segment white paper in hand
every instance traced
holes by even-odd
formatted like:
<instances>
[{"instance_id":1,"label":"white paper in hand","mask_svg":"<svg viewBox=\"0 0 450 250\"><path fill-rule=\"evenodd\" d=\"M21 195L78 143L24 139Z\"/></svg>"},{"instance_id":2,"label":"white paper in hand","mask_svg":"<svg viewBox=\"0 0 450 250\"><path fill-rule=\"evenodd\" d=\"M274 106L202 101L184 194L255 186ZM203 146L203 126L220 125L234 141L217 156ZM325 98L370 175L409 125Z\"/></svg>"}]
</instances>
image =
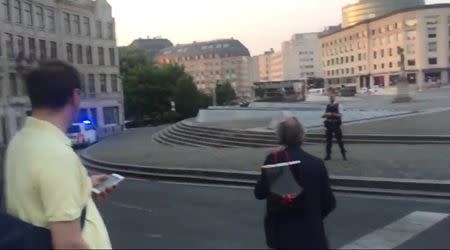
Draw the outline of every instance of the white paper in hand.
<instances>
[{"instance_id":1,"label":"white paper in hand","mask_svg":"<svg viewBox=\"0 0 450 250\"><path fill-rule=\"evenodd\" d=\"M294 161L292 162L288 162L271 165L263 166L262 168L265 172L269 182L271 192L282 196L287 195L292 195L297 196L302 193L303 189L297 181L295 177L291 168L298 168L301 161Z\"/></svg>"}]
</instances>

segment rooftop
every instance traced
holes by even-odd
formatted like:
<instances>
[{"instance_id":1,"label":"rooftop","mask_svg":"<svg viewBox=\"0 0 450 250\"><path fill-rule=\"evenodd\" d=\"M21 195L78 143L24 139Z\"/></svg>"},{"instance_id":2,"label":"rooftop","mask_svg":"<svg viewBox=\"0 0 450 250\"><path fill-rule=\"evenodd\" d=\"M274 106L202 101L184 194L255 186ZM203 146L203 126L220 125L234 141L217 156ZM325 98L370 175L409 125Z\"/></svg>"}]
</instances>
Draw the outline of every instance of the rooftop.
<instances>
[{"instance_id":1,"label":"rooftop","mask_svg":"<svg viewBox=\"0 0 450 250\"><path fill-rule=\"evenodd\" d=\"M368 19L353 25L333 32L323 34L319 37L322 38L327 37L340 32L343 31L350 29L362 24L366 24L379 20L395 15L406 12L421 10L431 9L450 8L450 3L446 3L442 4L436 4L417 6L400 10L392 12L383 16L378 17L370 19Z\"/></svg>"},{"instance_id":2,"label":"rooftop","mask_svg":"<svg viewBox=\"0 0 450 250\"><path fill-rule=\"evenodd\" d=\"M161 52L162 55L191 56L201 55L207 53L222 54L226 54L229 56L250 56L249 50L238 40L232 39L220 39L216 40L201 42L195 42L188 44L178 44L172 47L164 49Z\"/></svg>"}]
</instances>

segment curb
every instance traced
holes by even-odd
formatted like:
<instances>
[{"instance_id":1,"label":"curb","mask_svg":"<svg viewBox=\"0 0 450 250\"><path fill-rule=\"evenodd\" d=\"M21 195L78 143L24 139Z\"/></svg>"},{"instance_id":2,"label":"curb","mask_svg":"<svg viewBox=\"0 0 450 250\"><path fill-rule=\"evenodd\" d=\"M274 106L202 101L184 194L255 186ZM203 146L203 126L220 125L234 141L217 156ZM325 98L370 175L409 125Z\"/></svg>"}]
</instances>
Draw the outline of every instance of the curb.
<instances>
[{"instance_id":1,"label":"curb","mask_svg":"<svg viewBox=\"0 0 450 250\"><path fill-rule=\"evenodd\" d=\"M137 165L131 164L120 164L100 160L96 160L87 155L87 151L83 151L79 154L86 167L105 172L116 172L127 176L148 179L165 180L170 181L201 184L213 184L229 186L236 186L253 187L260 173L256 171L247 171L213 170L189 168L169 168ZM334 190L339 192L409 197L435 198L450 199L450 181L425 180L407 179L381 178L345 176L330 176L330 181Z\"/></svg>"}]
</instances>

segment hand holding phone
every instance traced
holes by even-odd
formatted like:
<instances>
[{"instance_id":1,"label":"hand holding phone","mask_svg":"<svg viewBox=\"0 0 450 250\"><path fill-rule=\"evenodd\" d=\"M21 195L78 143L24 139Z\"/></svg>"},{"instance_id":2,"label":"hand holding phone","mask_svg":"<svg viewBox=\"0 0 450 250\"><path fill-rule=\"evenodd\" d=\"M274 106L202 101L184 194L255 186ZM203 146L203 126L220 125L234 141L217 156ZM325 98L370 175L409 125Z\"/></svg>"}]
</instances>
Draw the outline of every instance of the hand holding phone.
<instances>
[{"instance_id":1,"label":"hand holding phone","mask_svg":"<svg viewBox=\"0 0 450 250\"><path fill-rule=\"evenodd\" d=\"M108 176L103 177L104 180L100 181L100 183L93 183L94 186L92 190L93 193L99 195L103 193L108 189L113 187L115 186L125 179L124 177L117 174L113 174Z\"/></svg>"}]
</instances>

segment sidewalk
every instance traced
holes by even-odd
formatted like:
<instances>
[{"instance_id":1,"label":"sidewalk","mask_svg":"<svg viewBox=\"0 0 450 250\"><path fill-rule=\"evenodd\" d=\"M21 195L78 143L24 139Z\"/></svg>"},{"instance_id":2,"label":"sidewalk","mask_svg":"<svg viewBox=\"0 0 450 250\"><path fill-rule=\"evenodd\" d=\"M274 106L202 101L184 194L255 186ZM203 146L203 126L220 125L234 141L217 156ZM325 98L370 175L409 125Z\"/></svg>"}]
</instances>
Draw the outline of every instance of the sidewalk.
<instances>
[{"instance_id":1,"label":"sidewalk","mask_svg":"<svg viewBox=\"0 0 450 250\"><path fill-rule=\"evenodd\" d=\"M88 149L87 154L95 159L117 163L145 165L151 166L230 170L239 171L258 171L266 156L272 149L252 149L248 148L228 149L178 147L167 147L151 141L152 134L156 132L156 128L142 128L128 131L121 135L109 138ZM342 161L338 151L337 144L334 148L335 160L326 163L331 175L366 177L436 180L450 180L449 164L450 160L448 145L362 145L354 144L348 146L349 162ZM323 157L325 145L307 145L305 150L319 157Z\"/></svg>"}]
</instances>

